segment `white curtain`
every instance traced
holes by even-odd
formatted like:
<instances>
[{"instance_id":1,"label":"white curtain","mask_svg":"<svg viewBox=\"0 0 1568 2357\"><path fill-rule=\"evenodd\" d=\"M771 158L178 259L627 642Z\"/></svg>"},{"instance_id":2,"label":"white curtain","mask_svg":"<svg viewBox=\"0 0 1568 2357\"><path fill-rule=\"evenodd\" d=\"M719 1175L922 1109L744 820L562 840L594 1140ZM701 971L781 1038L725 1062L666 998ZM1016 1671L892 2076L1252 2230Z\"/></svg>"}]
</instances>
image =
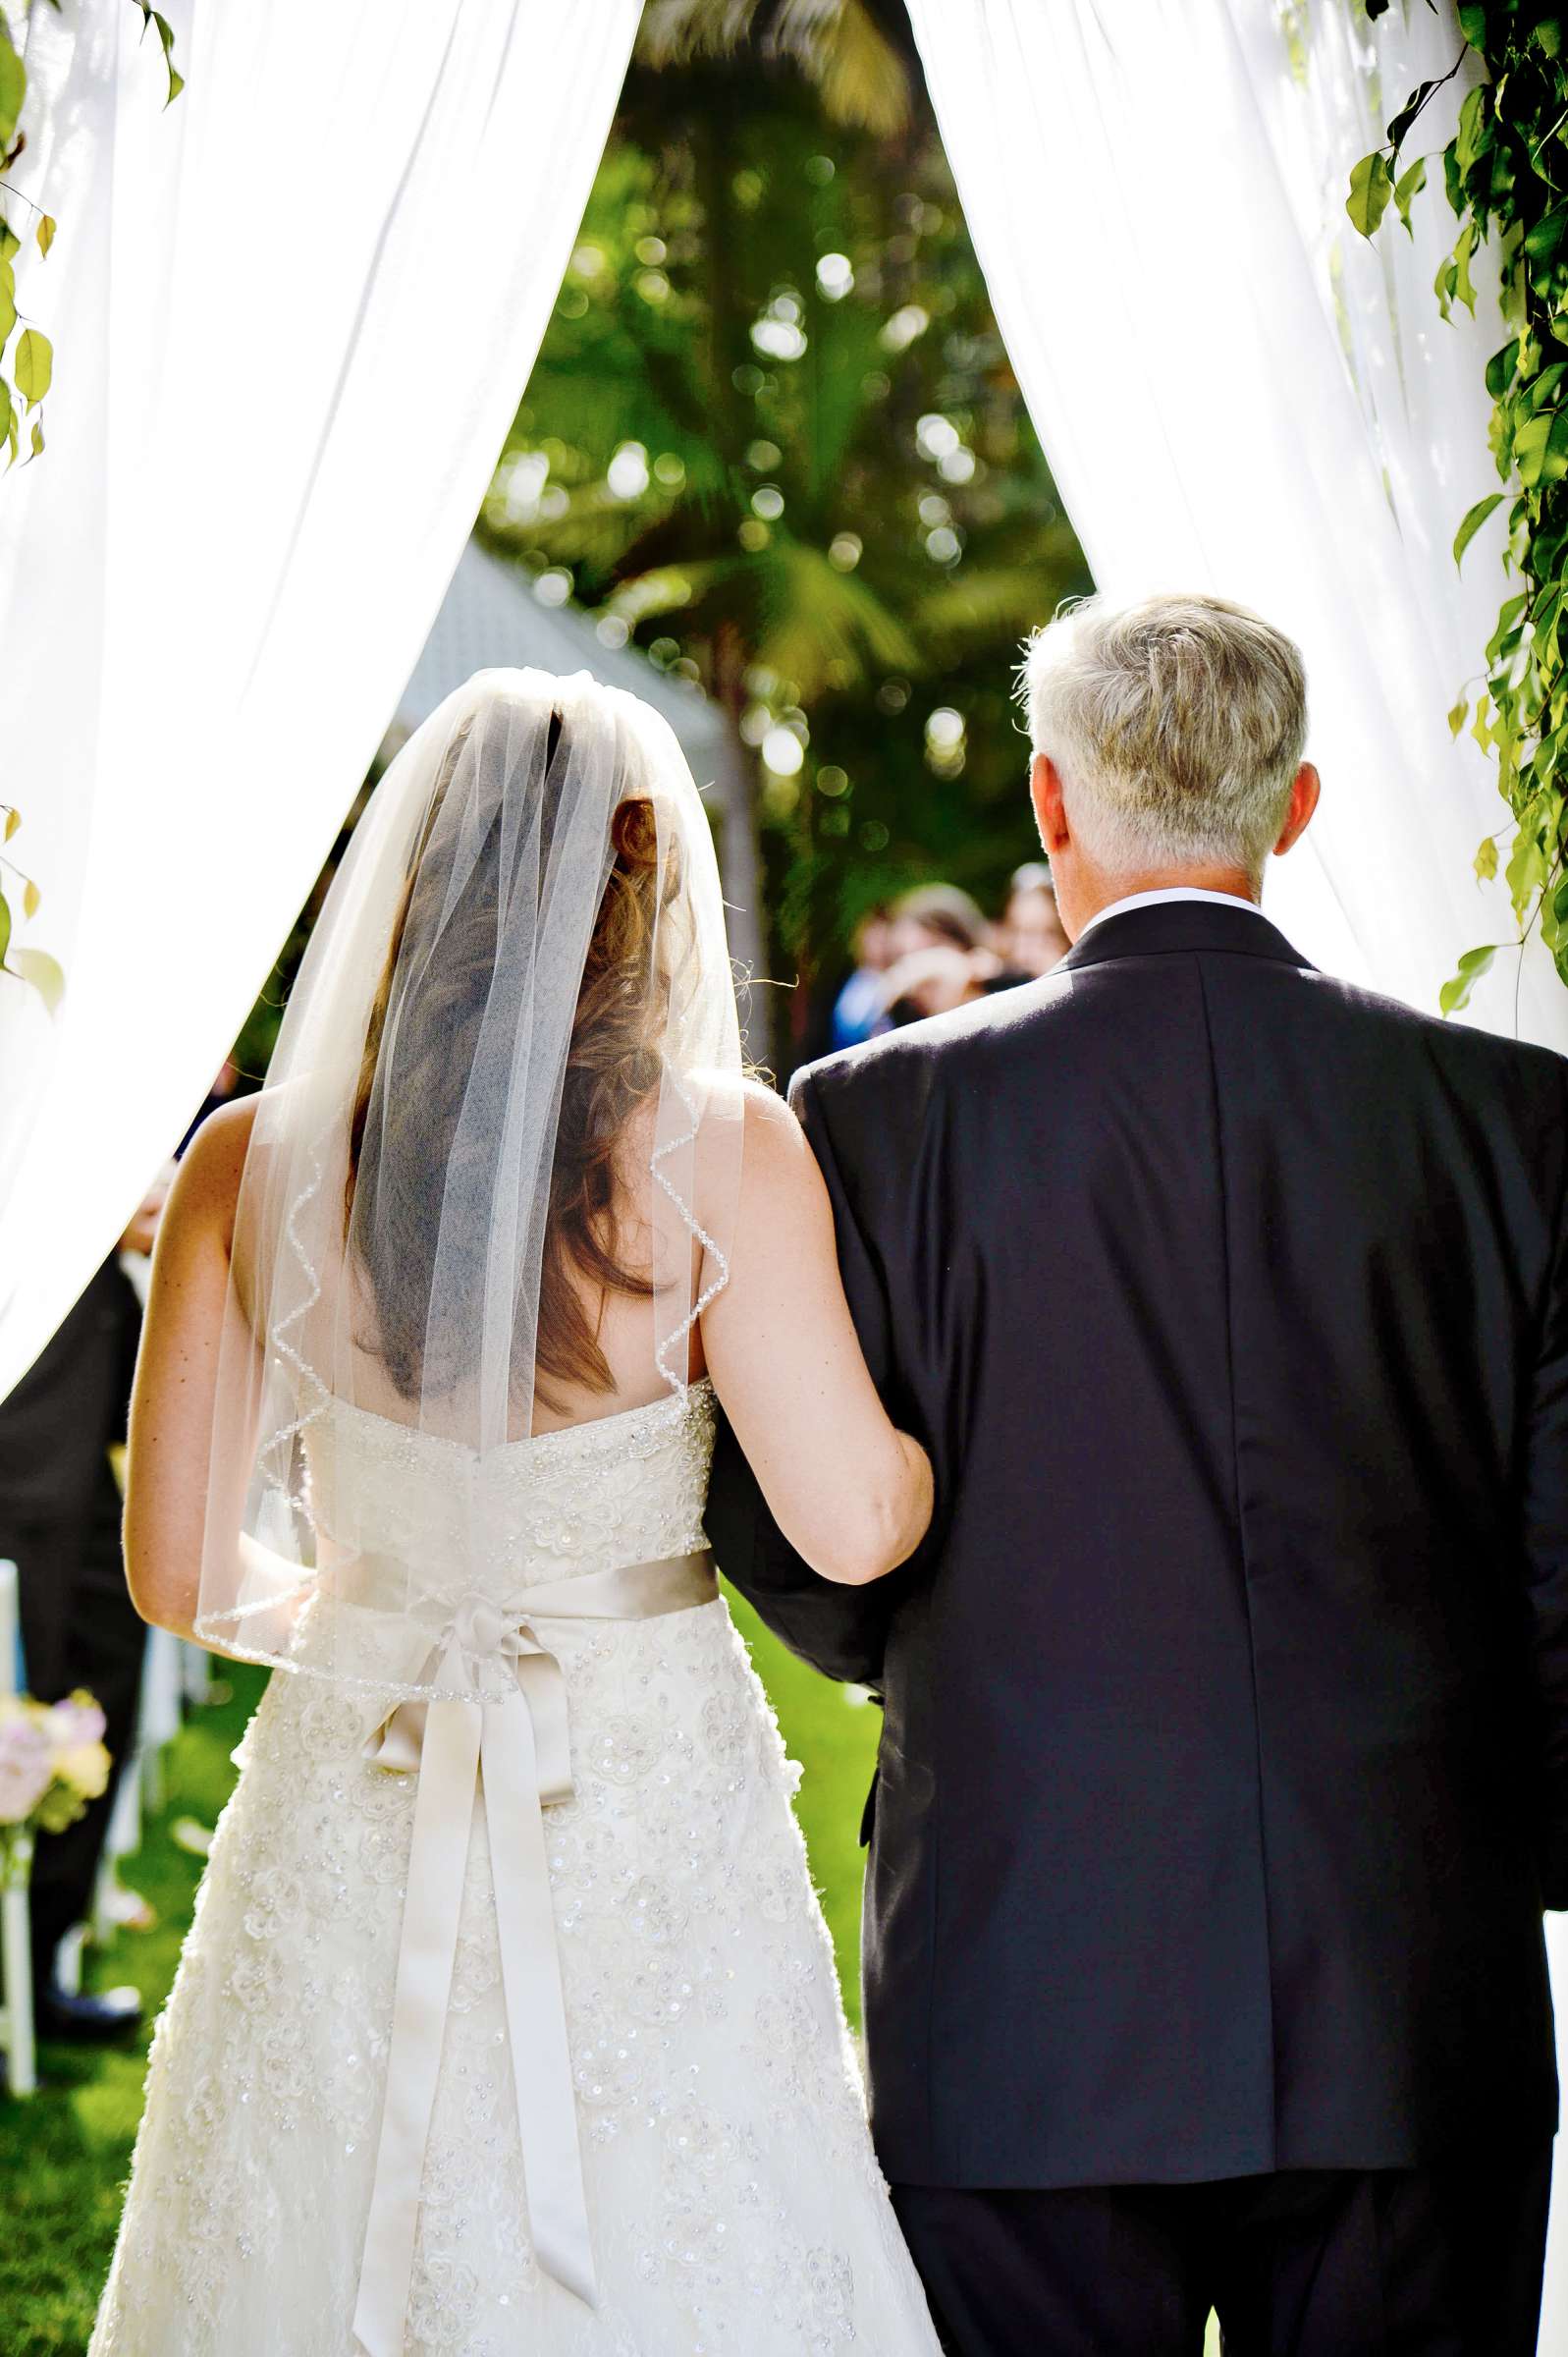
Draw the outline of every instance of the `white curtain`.
<instances>
[{"instance_id":1,"label":"white curtain","mask_svg":"<svg viewBox=\"0 0 1568 2357\"><path fill-rule=\"evenodd\" d=\"M165 113L158 50L124 0L39 1L28 22L29 146L13 178L60 222L52 254L21 256L20 301L54 338L57 381L44 410L47 455L0 485L0 750L24 826L8 849L42 888L42 906L18 938L61 958L68 989L53 1021L23 984L0 979L0 1397L26 1368L115 1237L195 1108L254 997L370 760L451 576L544 329L606 136L639 15L638 0L426 0L416 9L347 0L166 0L187 90Z\"/></svg>"},{"instance_id":2,"label":"white curtain","mask_svg":"<svg viewBox=\"0 0 1568 2357\"><path fill-rule=\"evenodd\" d=\"M1375 29L1342 0L1310 8L1239 0L909 0L935 106L1008 352L1099 584L1113 594L1190 586L1239 597L1292 631L1306 650L1324 804L1305 844L1271 873L1270 907L1315 959L1431 1010L1462 951L1515 934L1502 887L1479 888L1470 869L1480 838L1507 822L1488 764L1468 737L1452 741L1445 715L1481 660L1502 595L1499 513L1455 571L1449 551L1461 515L1498 482L1486 441L1485 358L1506 340L1491 282L1445 325L1431 293L1436 263L1457 233L1434 167L1408 239L1391 214L1375 246L1357 236L1343 209L1350 172L1418 82L1445 74L1465 52L1451 2L1390 9ZM1568 999L1544 955L1508 955L1478 992L1472 1019L1514 1030L1541 1039L1568 1047ZM1422 118L1406 157L1441 148L1474 70L1468 62Z\"/></svg>"}]
</instances>

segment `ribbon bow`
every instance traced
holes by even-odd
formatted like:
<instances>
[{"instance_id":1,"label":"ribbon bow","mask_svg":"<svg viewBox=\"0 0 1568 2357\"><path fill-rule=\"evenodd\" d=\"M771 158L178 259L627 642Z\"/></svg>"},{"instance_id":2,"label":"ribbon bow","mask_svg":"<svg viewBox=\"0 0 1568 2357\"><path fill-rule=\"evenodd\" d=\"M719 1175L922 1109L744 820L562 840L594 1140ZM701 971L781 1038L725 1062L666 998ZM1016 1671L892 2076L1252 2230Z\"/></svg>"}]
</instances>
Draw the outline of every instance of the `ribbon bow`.
<instances>
[{"instance_id":1,"label":"ribbon bow","mask_svg":"<svg viewBox=\"0 0 1568 2357\"><path fill-rule=\"evenodd\" d=\"M540 1645L527 1619L507 1617L485 1598L464 1598L413 1681L482 1704L488 1698L475 1672L490 1663L509 1663L532 1718L537 1758L539 1801L547 1805L572 1797L567 1689L558 1660ZM369 1763L400 1774L419 1771L430 1703L410 1700L398 1706L367 1740L363 1755Z\"/></svg>"},{"instance_id":2,"label":"ribbon bow","mask_svg":"<svg viewBox=\"0 0 1568 2357\"><path fill-rule=\"evenodd\" d=\"M352 2332L362 2357L401 2357L415 2251L421 2179L431 2125L459 1934L471 1820L482 1775L507 2022L531 2233L540 2267L592 2307L596 2294L561 1969L549 1882L542 1808L572 1796L567 1685L559 1661L537 1641L532 1618L641 1618L711 1602L719 1591L710 1557L699 1553L572 1578L529 1592L529 1617L504 1614L482 1597L465 1597L430 1652L416 1682L436 1690L437 1699L399 1703L363 1745L365 1761L395 1773L417 1773L419 1781L398 1963L386 2093Z\"/></svg>"}]
</instances>

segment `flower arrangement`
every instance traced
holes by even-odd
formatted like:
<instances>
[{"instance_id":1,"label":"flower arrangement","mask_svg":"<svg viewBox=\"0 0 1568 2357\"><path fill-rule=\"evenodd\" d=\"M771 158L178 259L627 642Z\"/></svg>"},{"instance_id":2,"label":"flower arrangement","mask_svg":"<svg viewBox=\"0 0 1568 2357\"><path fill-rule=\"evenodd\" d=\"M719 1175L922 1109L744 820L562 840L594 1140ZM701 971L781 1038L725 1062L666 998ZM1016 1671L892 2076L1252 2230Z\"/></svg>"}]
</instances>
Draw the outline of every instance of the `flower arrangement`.
<instances>
[{"instance_id":1,"label":"flower arrangement","mask_svg":"<svg viewBox=\"0 0 1568 2357\"><path fill-rule=\"evenodd\" d=\"M61 1702L46 1706L25 1695L0 1697L0 1887L27 1880L35 1833L61 1832L106 1790L111 1763L103 1738L106 1721L92 1695L80 1690Z\"/></svg>"}]
</instances>

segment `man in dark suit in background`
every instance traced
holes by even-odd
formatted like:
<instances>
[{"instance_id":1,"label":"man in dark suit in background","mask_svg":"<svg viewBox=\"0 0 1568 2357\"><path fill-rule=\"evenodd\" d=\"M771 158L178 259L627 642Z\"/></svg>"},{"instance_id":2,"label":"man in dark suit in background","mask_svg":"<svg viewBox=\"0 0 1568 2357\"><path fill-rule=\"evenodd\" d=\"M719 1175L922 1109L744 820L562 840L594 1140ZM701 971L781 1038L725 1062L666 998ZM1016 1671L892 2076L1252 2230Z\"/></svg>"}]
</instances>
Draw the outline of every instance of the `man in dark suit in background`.
<instances>
[{"instance_id":1,"label":"man in dark suit in background","mask_svg":"<svg viewBox=\"0 0 1568 2357\"><path fill-rule=\"evenodd\" d=\"M849 1301L891 1412L932 1452L940 1512L920 1557L878 1589L832 1590L789 1555L731 1443L722 1435L708 1525L727 1572L797 1652L886 1697L863 1939L868 2051L877 2147L943 2332L962 2357L1196 2357L1214 2306L1233 2357L1534 2357L1557 2095L1541 1909L1568 1904L1568 1066L1552 1055L1428 1019L1314 972L1257 908L1266 856L1291 848L1315 809L1300 656L1267 624L1217 600L1170 597L1119 612L1092 603L1039 635L1027 663L1034 804L1073 951L1050 977L815 1067L792 1093L833 1196Z\"/></svg>"},{"instance_id":2,"label":"man in dark suit in background","mask_svg":"<svg viewBox=\"0 0 1568 2357\"><path fill-rule=\"evenodd\" d=\"M49 1703L84 1687L102 1707L113 1769L108 1789L64 1833L37 1836L30 1885L30 1924L37 2025L42 2036L70 2040L107 2039L135 2031L141 2016L135 1991L76 1995L58 1985L55 1956L64 1935L90 1916L97 1873L120 1775L133 1750L146 1634L126 1588L121 1542L121 1502L109 1450L123 1442L142 1312L135 1288L120 1265L119 1251L149 1254L168 1183L160 1179L139 1208L114 1255L100 1267L33 1366L0 1406L0 1557L16 1562L25 1669L29 1692Z\"/></svg>"}]
</instances>

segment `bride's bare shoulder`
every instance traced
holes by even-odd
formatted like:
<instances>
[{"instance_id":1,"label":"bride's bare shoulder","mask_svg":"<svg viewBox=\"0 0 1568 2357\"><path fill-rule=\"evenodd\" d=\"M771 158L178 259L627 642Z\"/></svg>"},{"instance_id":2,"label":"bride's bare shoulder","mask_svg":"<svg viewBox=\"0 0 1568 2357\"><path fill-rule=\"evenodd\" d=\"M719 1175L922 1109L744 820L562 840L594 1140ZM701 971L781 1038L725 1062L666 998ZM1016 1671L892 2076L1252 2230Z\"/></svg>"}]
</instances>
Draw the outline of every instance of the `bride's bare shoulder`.
<instances>
[{"instance_id":1,"label":"bride's bare shoulder","mask_svg":"<svg viewBox=\"0 0 1568 2357\"><path fill-rule=\"evenodd\" d=\"M783 1096L763 1080L727 1073L708 1087L699 1150L702 1195L718 1217L733 1219L737 1181L740 1206L748 1219L766 1220L782 1197L796 1197L819 1181L816 1167L799 1123Z\"/></svg>"},{"instance_id":2,"label":"bride's bare shoulder","mask_svg":"<svg viewBox=\"0 0 1568 2357\"><path fill-rule=\"evenodd\" d=\"M815 1196L822 1184L817 1164L800 1124L784 1097L764 1082L748 1079L739 1082L743 1130L742 1187L749 1204L764 1208L785 1195L797 1201L803 1192Z\"/></svg>"},{"instance_id":3,"label":"bride's bare shoulder","mask_svg":"<svg viewBox=\"0 0 1568 2357\"><path fill-rule=\"evenodd\" d=\"M183 1224L218 1228L227 1239L232 1234L240 1190L254 1128L258 1099L252 1096L233 1100L214 1109L199 1125L183 1156L171 1198L170 1211Z\"/></svg>"}]
</instances>

